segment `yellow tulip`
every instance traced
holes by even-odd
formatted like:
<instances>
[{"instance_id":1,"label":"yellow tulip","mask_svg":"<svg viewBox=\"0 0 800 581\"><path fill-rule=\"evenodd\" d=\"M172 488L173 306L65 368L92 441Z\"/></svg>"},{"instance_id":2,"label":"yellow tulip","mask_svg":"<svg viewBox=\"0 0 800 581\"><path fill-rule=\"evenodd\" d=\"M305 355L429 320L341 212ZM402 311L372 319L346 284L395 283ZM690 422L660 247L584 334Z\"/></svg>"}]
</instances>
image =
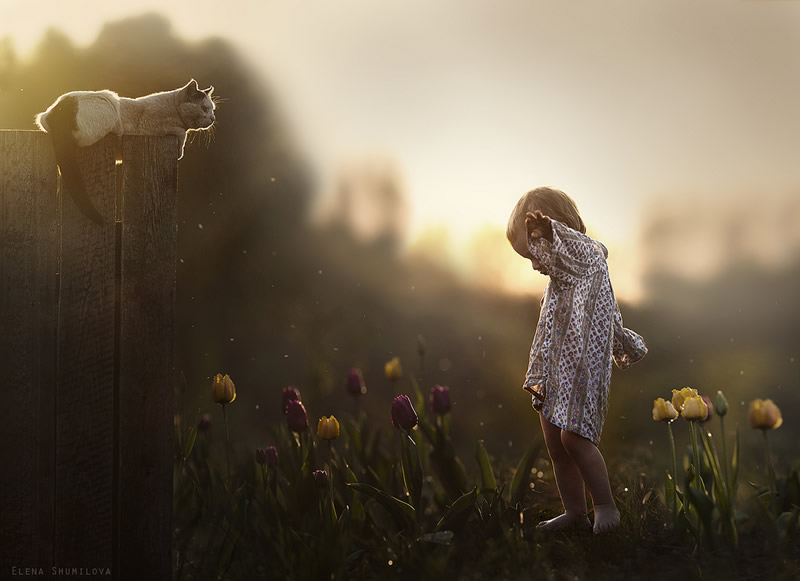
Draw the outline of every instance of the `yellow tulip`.
<instances>
[{"instance_id":1,"label":"yellow tulip","mask_svg":"<svg viewBox=\"0 0 800 581\"><path fill-rule=\"evenodd\" d=\"M670 401L666 401L662 398L657 398L654 402L654 406L652 412L654 422L655 421L672 421L678 417L678 413Z\"/></svg>"},{"instance_id":2,"label":"yellow tulip","mask_svg":"<svg viewBox=\"0 0 800 581\"><path fill-rule=\"evenodd\" d=\"M675 410L679 412L682 411L685 402L687 398L692 397L696 397L699 395L697 390L689 387L685 387L680 390L674 389L672 391L673 395L672 399L672 403Z\"/></svg>"},{"instance_id":3,"label":"yellow tulip","mask_svg":"<svg viewBox=\"0 0 800 581\"><path fill-rule=\"evenodd\" d=\"M761 399L756 399L751 402L748 415L750 424L753 429L763 429L761 430L775 429L781 426L783 422L781 412L777 405L770 399L763 400Z\"/></svg>"},{"instance_id":4,"label":"yellow tulip","mask_svg":"<svg viewBox=\"0 0 800 581\"><path fill-rule=\"evenodd\" d=\"M388 380L394 381L402 377L402 367L400 361L398 357L395 357L389 361L385 365L385 374Z\"/></svg>"},{"instance_id":5,"label":"yellow tulip","mask_svg":"<svg viewBox=\"0 0 800 581\"><path fill-rule=\"evenodd\" d=\"M231 403L235 400L236 396L235 386L229 375L216 374L213 380L212 396L215 403L223 404Z\"/></svg>"},{"instance_id":6,"label":"yellow tulip","mask_svg":"<svg viewBox=\"0 0 800 581\"><path fill-rule=\"evenodd\" d=\"M708 415L708 408L702 397L698 396L687 397L683 404L682 415L686 420L693 421L705 421Z\"/></svg>"},{"instance_id":7,"label":"yellow tulip","mask_svg":"<svg viewBox=\"0 0 800 581\"><path fill-rule=\"evenodd\" d=\"M318 437L322 440L330 440L338 438L340 433L340 428L339 423L335 417L332 415L328 418L323 416L319 421L317 432Z\"/></svg>"}]
</instances>

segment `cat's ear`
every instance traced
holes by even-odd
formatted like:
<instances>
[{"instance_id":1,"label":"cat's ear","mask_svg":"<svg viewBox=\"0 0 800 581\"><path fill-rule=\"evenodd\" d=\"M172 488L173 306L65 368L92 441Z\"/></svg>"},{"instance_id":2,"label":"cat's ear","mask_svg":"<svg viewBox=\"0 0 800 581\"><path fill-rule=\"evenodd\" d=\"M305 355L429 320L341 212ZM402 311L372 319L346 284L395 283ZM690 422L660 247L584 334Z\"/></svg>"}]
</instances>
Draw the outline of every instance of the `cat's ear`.
<instances>
[{"instance_id":1,"label":"cat's ear","mask_svg":"<svg viewBox=\"0 0 800 581\"><path fill-rule=\"evenodd\" d=\"M211 98L213 94L214 90L214 86L212 85L207 88L208 89L203 89L202 91L207 97Z\"/></svg>"},{"instance_id":2,"label":"cat's ear","mask_svg":"<svg viewBox=\"0 0 800 581\"><path fill-rule=\"evenodd\" d=\"M196 80L192 78L182 89L182 91L186 98L186 100L196 99L204 96L203 92L199 90L199 88Z\"/></svg>"}]
</instances>

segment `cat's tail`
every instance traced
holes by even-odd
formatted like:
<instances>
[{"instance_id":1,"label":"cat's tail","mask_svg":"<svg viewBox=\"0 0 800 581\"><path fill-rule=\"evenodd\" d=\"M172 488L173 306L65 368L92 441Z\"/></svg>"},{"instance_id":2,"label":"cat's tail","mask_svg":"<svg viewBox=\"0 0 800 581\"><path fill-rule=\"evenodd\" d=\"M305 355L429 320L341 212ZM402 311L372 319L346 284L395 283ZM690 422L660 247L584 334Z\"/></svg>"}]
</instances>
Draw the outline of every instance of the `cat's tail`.
<instances>
[{"instance_id":1,"label":"cat's tail","mask_svg":"<svg viewBox=\"0 0 800 581\"><path fill-rule=\"evenodd\" d=\"M103 224L102 217L89 198L76 156L77 146L73 133L76 128L77 98L70 96L65 96L45 113L37 117L37 123L41 126L46 127L52 138L56 160L60 169L62 180L79 210L97 224ZM46 115L44 119L39 118Z\"/></svg>"}]
</instances>

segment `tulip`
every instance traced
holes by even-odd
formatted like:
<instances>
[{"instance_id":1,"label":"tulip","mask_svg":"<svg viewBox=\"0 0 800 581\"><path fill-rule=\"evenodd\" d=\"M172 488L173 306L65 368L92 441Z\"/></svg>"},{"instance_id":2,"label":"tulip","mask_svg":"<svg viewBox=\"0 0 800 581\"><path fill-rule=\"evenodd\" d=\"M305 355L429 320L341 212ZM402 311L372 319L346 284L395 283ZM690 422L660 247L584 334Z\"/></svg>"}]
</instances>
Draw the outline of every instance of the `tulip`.
<instances>
[{"instance_id":1,"label":"tulip","mask_svg":"<svg viewBox=\"0 0 800 581\"><path fill-rule=\"evenodd\" d=\"M236 396L235 386L229 375L216 374L213 380L212 389L212 397L215 403L218 403L223 405L231 403L235 400Z\"/></svg>"},{"instance_id":2,"label":"tulip","mask_svg":"<svg viewBox=\"0 0 800 581\"><path fill-rule=\"evenodd\" d=\"M307 413L302 403L298 400L289 400L287 404L287 410L286 412L288 429L292 432L298 433L304 431L308 428L308 420Z\"/></svg>"},{"instance_id":3,"label":"tulip","mask_svg":"<svg viewBox=\"0 0 800 581\"><path fill-rule=\"evenodd\" d=\"M706 415L704 419L700 420L702 422L706 422L712 418L713 412L713 406L711 400L706 396L701 396L703 400L706 405Z\"/></svg>"},{"instance_id":4,"label":"tulip","mask_svg":"<svg viewBox=\"0 0 800 581\"><path fill-rule=\"evenodd\" d=\"M780 409L771 399L761 400L763 399L756 399L751 402L748 415L749 421L752 428L766 430L776 429L782 425L783 421Z\"/></svg>"},{"instance_id":5,"label":"tulip","mask_svg":"<svg viewBox=\"0 0 800 581\"><path fill-rule=\"evenodd\" d=\"M318 437L322 440L332 440L338 438L340 433L340 428L339 423L335 417L332 414L329 418L323 417L319 420L317 432Z\"/></svg>"},{"instance_id":6,"label":"tulip","mask_svg":"<svg viewBox=\"0 0 800 581\"><path fill-rule=\"evenodd\" d=\"M351 369L348 373L346 388L347 386L347 391L350 395L355 397L366 394L367 391L361 371L358 369Z\"/></svg>"},{"instance_id":7,"label":"tulip","mask_svg":"<svg viewBox=\"0 0 800 581\"><path fill-rule=\"evenodd\" d=\"M197 423L199 430L206 430L210 427L211 421L211 414L203 413L198 416Z\"/></svg>"},{"instance_id":8,"label":"tulip","mask_svg":"<svg viewBox=\"0 0 800 581\"><path fill-rule=\"evenodd\" d=\"M407 395L402 395L395 398L392 403L391 410L391 419L394 426L398 429L411 430L418 422L418 417Z\"/></svg>"},{"instance_id":9,"label":"tulip","mask_svg":"<svg viewBox=\"0 0 800 581\"><path fill-rule=\"evenodd\" d=\"M212 397L215 402L222 405L226 439L226 460L228 483L230 483L230 442L226 409L226 404L232 403L236 397L235 386L229 375L216 374L213 380L212 389Z\"/></svg>"},{"instance_id":10,"label":"tulip","mask_svg":"<svg viewBox=\"0 0 800 581\"><path fill-rule=\"evenodd\" d=\"M672 404L676 411L681 412L683 408L685 400L690 397L697 397L698 393L696 389L685 387L680 390L674 389L672 391L673 395L672 400Z\"/></svg>"},{"instance_id":11,"label":"tulip","mask_svg":"<svg viewBox=\"0 0 800 581\"><path fill-rule=\"evenodd\" d=\"M709 411L707 406L703 398L698 396L687 397L683 404L682 415L686 420L693 421L704 421L707 419Z\"/></svg>"},{"instance_id":12,"label":"tulip","mask_svg":"<svg viewBox=\"0 0 800 581\"><path fill-rule=\"evenodd\" d=\"M265 450L266 463L268 467L273 468L278 465L278 454L277 449L273 446L268 446Z\"/></svg>"},{"instance_id":13,"label":"tulip","mask_svg":"<svg viewBox=\"0 0 800 581\"><path fill-rule=\"evenodd\" d=\"M315 470L312 474L315 484L319 487L323 489L328 486L328 473L324 470Z\"/></svg>"},{"instance_id":14,"label":"tulip","mask_svg":"<svg viewBox=\"0 0 800 581\"><path fill-rule=\"evenodd\" d=\"M654 406L652 412L653 421L672 421L677 418L679 414L670 401L666 401L662 398L657 398L654 402Z\"/></svg>"},{"instance_id":15,"label":"tulip","mask_svg":"<svg viewBox=\"0 0 800 581\"><path fill-rule=\"evenodd\" d=\"M750 424L753 429L761 429L765 440L765 450L770 488L773 492L777 490L775 471L770 446L768 434L769 430L776 429L781 426L783 422L780 410L776 404L770 399L756 399L751 402L749 409L748 417Z\"/></svg>"},{"instance_id":16,"label":"tulip","mask_svg":"<svg viewBox=\"0 0 800 581\"><path fill-rule=\"evenodd\" d=\"M260 465L265 465L267 462L267 454L266 449L262 448L257 448L255 452L255 456L256 462Z\"/></svg>"},{"instance_id":17,"label":"tulip","mask_svg":"<svg viewBox=\"0 0 800 581\"><path fill-rule=\"evenodd\" d=\"M692 442L694 467L695 473L695 482L701 492L705 492L704 484L700 476L700 471L701 463L697 441L695 422L703 421L707 418L709 411L703 398L698 395L692 395L685 398L682 404L682 416L690 422L690 433ZM685 390L691 388L683 388Z\"/></svg>"},{"instance_id":18,"label":"tulip","mask_svg":"<svg viewBox=\"0 0 800 581\"><path fill-rule=\"evenodd\" d=\"M288 413L287 412L288 406L289 401L300 401L300 394L298 390L291 386L283 389L282 394L282 409L284 414Z\"/></svg>"},{"instance_id":19,"label":"tulip","mask_svg":"<svg viewBox=\"0 0 800 581\"><path fill-rule=\"evenodd\" d=\"M402 376L402 367L400 361L398 357L395 357L389 361L385 365L385 376L391 381L399 380Z\"/></svg>"},{"instance_id":20,"label":"tulip","mask_svg":"<svg viewBox=\"0 0 800 581\"><path fill-rule=\"evenodd\" d=\"M715 400L714 409L719 417L725 416L728 410L728 403L722 391L718 391Z\"/></svg>"},{"instance_id":21,"label":"tulip","mask_svg":"<svg viewBox=\"0 0 800 581\"><path fill-rule=\"evenodd\" d=\"M432 412L438 415L442 415L448 413L451 409L451 402L449 393L449 389L447 386L435 385L432 389L430 395L430 405Z\"/></svg>"}]
</instances>

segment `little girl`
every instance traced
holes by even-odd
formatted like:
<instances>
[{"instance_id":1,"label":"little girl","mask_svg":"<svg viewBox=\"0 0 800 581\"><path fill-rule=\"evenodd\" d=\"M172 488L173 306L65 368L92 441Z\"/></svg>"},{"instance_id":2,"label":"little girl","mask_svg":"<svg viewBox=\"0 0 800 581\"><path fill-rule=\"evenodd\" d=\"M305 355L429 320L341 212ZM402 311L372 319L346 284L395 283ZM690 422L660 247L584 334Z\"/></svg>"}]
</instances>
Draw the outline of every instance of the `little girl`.
<instances>
[{"instance_id":1,"label":"little girl","mask_svg":"<svg viewBox=\"0 0 800 581\"><path fill-rule=\"evenodd\" d=\"M639 360L648 352L643 338L624 327L611 285L606 260L608 253L604 246L585 235L586 229L573 200L559 189L540 187L525 194L517 203L508 221L507 237L516 253L531 261L533 269L550 277L541 304L541 312L531 350L529 366L523 388L531 393L533 407L538 411L547 448L553 464L556 481L565 512L556 518L539 523L538 528L553 531L575 526L589 526L584 486L588 487L594 507L594 534L605 532L619 525L619 515L611 491L606 465L597 447L607 411L612 360L623 370Z\"/></svg>"}]
</instances>

